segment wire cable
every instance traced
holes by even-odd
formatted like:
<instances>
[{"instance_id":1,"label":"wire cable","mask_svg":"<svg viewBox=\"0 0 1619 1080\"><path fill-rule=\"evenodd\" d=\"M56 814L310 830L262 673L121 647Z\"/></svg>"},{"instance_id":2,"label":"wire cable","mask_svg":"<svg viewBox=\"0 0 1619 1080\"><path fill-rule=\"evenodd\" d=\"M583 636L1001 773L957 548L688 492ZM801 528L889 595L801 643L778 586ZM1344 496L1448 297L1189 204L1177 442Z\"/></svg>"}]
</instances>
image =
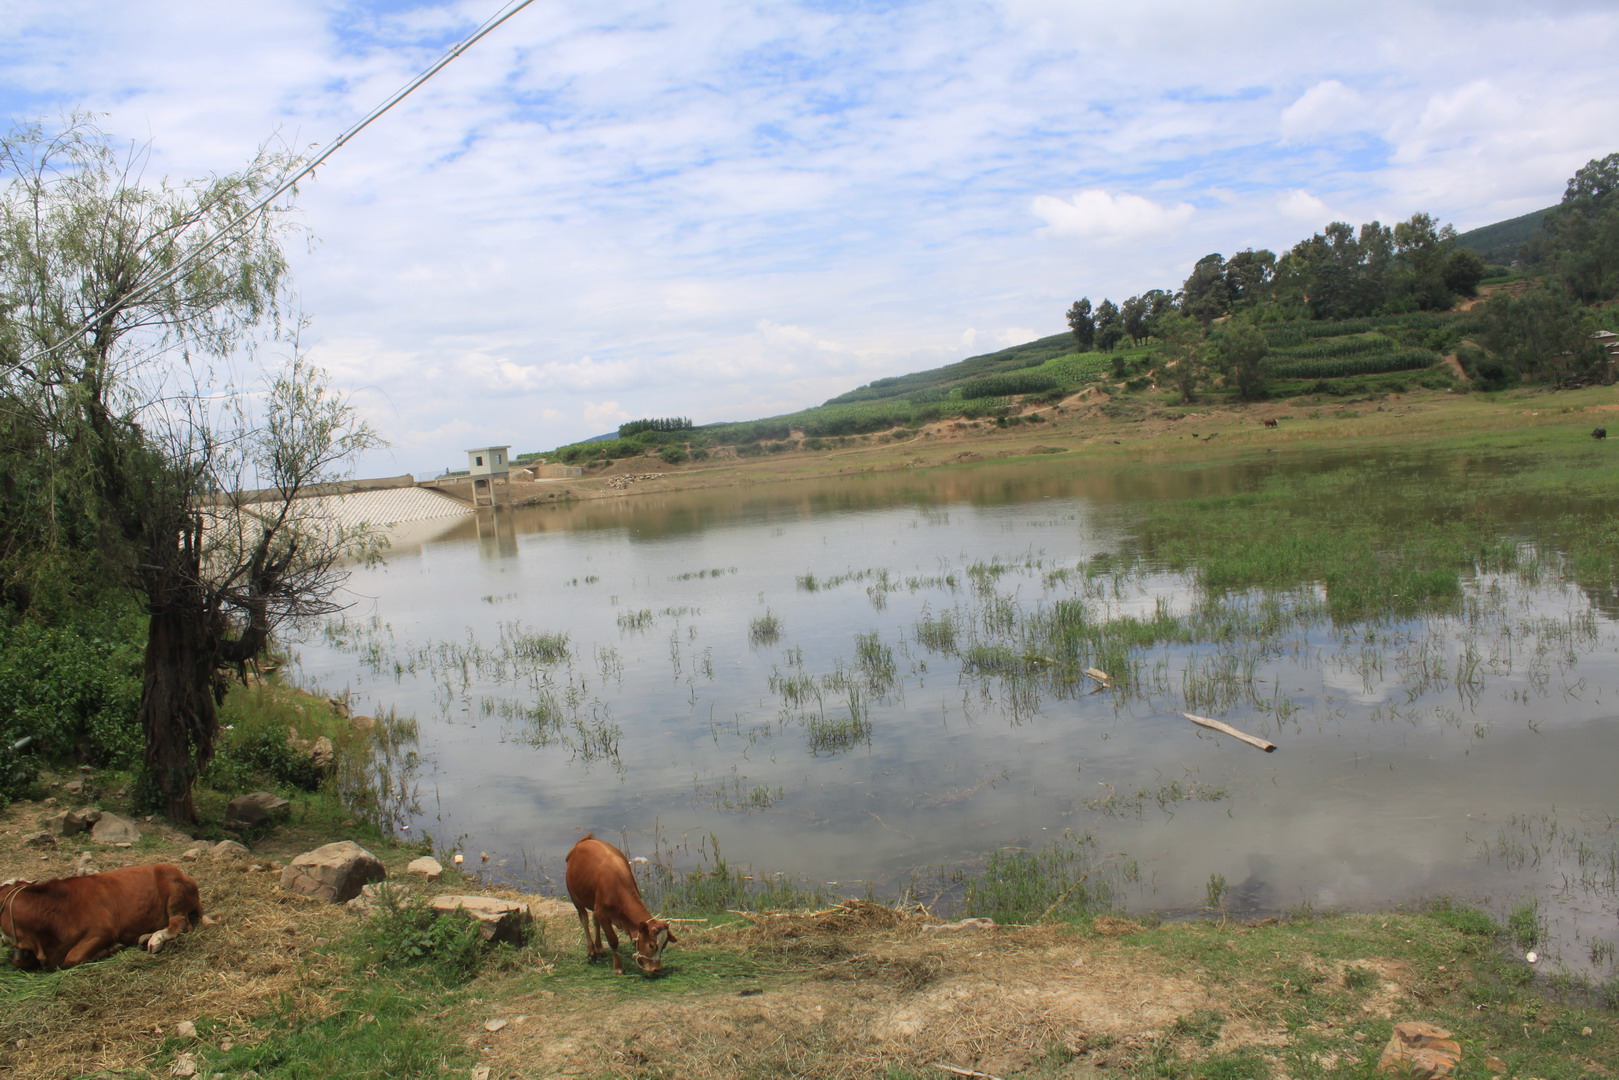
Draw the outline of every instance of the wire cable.
<instances>
[{"instance_id":1,"label":"wire cable","mask_svg":"<svg viewBox=\"0 0 1619 1080\"><path fill-rule=\"evenodd\" d=\"M304 166L285 180L271 192L206 238L185 257L162 273L146 281L138 281L96 311L53 346L15 361L12 368L26 368L48 358L133 297L144 291L159 288L179 275L230 237L233 230L259 213L322 164L344 145L476 43L533 2L529 0L510 0L499 11L425 70L339 135Z\"/></svg>"}]
</instances>

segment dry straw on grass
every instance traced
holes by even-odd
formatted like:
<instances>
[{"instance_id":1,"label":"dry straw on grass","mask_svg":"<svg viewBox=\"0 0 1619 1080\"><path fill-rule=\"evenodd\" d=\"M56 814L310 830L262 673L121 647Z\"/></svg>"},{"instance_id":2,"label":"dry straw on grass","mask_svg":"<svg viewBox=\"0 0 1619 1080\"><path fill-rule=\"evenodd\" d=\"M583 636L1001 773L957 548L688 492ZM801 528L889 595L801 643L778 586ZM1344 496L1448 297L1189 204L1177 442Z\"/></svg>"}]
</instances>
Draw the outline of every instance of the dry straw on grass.
<instances>
[{"instance_id":1,"label":"dry straw on grass","mask_svg":"<svg viewBox=\"0 0 1619 1080\"><path fill-rule=\"evenodd\" d=\"M181 852L196 845L187 837L148 823L141 826L148 836L136 848L111 848L73 837L45 850L23 844L40 830L39 819L57 808L17 803L0 814L0 876L42 880L69 875L80 852L88 851L98 870L174 861L198 882L206 914L215 922L180 936L156 956L130 948L106 959L55 974L14 972L7 956L0 968L0 995L8 1004L0 1013L0 1071L34 1080L149 1067L182 1020L233 1029L283 999L304 1016L319 1016L330 1009L329 1001L306 990L308 965L326 962L323 947L346 929L354 917L344 909L281 893L277 870L269 858L181 860Z\"/></svg>"}]
</instances>

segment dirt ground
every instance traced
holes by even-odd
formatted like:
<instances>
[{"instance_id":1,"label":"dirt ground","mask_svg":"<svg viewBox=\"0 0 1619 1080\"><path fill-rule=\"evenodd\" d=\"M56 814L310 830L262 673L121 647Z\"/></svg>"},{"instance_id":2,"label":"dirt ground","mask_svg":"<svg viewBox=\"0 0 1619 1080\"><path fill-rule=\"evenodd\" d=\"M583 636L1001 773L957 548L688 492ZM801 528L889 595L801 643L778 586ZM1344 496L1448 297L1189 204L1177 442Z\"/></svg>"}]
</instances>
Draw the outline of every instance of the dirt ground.
<instances>
[{"instance_id":1,"label":"dirt ground","mask_svg":"<svg viewBox=\"0 0 1619 1080\"><path fill-rule=\"evenodd\" d=\"M1004 428L989 420L943 420L915 429L895 429L852 438L827 450L806 450L799 439L785 452L741 459L725 451L708 460L669 465L653 454L623 459L568 480L511 480L508 497L518 506L587 500L627 498L642 494L763 484L879 471L943 467L1050 453L1077 453L1148 459L1279 450L1304 442L1329 441L1408 426L1438 424L1442 416L1480 407L1472 395L1425 391L1320 403L1299 399L1271 402L1176 406L1140 399L1116 401L1097 388L1089 388L1054 405L1029 406L1020 412L1021 422Z\"/></svg>"},{"instance_id":2,"label":"dirt ground","mask_svg":"<svg viewBox=\"0 0 1619 1080\"><path fill-rule=\"evenodd\" d=\"M749 914L722 926L679 920L663 977L614 976L606 963L589 965L573 908L563 899L480 888L472 879L409 884L419 893L476 892L529 902L538 922L528 944L423 1018L464 1047L465 1059L442 1074L498 1080L544 1077L837 1077L978 1075L1035 1078L1152 1075L1162 1062L1197 1063L1228 1053L1260 1055L1275 1078L1291 1075L1281 1063L1307 1038L1327 1037L1344 1063L1373 1057L1395 1019L1431 1016L1421 1003L1439 978L1386 953L1411 932L1381 916L1362 917L1368 945L1352 962L1313 954L1276 921L1151 927L1105 915L1084 926L953 925L920 910L900 911L852 899L820 912ZM214 924L192 930L155 957L134 949L60 974L0 972L0 1075L46 1080L94 1075L165 1076L181 1048L215 1051L263 1037L258 1022L273 1012L311 1019L332 1014L364 976L348 967L339 944L359 925L359 913L281 891L279 870L291 856L331 839L284 828L258 840L248 858L197 856L198 842L157 822L142 821L143 838L135 847L109 847L79 835L43 847L30 842L50 814L82 802L63 797L0 811L0 877L46 878L71 874L85 855L98 869L172 860L196 879ZM1342 987L1358 976L1373 985L1312 1031L1283 1010L1290 981ZM1206 966L1205 958L1243 951L1266 959L1240 981ZM1202 934L1205 953L1164 948L1164 932ZM411 851L383 849L391 880L404 883ZM199 1036L176 1034L183 1020L198 1025Z\"/></svg>"},{"instance_id":3,"label":"dirt ground","mask_svg":"<svg viewBox=\"0 0 1619 1080\"><path fill-rule=\"evenodd\" d=\"M583 964L583 937L570 904L559 899L483 889L464 883L418 886L426 892L477 891L530 901L541 925L514 969L483 977L470 1007L438 1018L458 1031L491 1076L616 1075L726 1076L765 1070L783 1075L872 1076L888 1062L935 1062L1005 1076L1055 1051L1080 1063L1059 1075L1130 1064L1168 1037L1177 1019L1217 1004L1206 981L1129 946L1138 924L1105 917L1086 933L1060 927L972 927L949 929L923 912L899 912L855 900L821 913L761 915L718 929L682 922L666 978L621 986L606 965ZM156 822L142 821L143 838L135 848L107 847L77 836L43 848L27 844L45 818L72 802L17 803L0 814L0 870L35 881L71 874L84 853L100 871L141 863L175 861L197 880L213 924L194 930L154 957L132 949L55 977L9 972L0 977L0 992L26 997L31 983L54 977L55 1002L0 1016L0 1075L43 1078L157 1068L172 1054L177 1023L208 1021L215 1042L246 1036L247 1022L277 1000L317 1016L331 1007L323 980L309 977L326 963L325 951L362 917L344 908L283 893L278 870L292 854L319 841L290 834L267 838L246 860L187 856L199 843ZM1261 1016L1233 1015L1220 1037L1234 1045L1264 1044L1284 1034ZM396 879L403 879L404 854L380 852ZM564 970L573 976L551 989L545 976Z\"/></svg>"},{"instance_id":4,"label":"dirt ground","mask_svg":"<svg viewBox=\"0 0 1619 1080\"><path fill-rule=\"evenodd\" d=\"M788 1073L814 1057L816 1075L870 1075L883 1062L935 1059L990 1072L1015 1070L1058 1046L1098 1067L1131 1059L1163 1035L1177 1018L1211 1004L1210 992L1200 981L1123 947L1138 925L1106 918L1089 935L1058 928L941 928L925 914L854 902L818 914L758 916L720 929L682 922L666 979L621 987L606 965L585 966L582 934L571 905L560 899L489 890L465 882L416 885L422 892L482 892L530 902L541 926L517 966L484 977L471 1014L445 1016L496 1078L670 1070L669 1075L728 1075L724 1061L776 1059ZM78 800L14 804L0 814L0 876L42 880L72 874L83 856L98 870L170 860L197 880L212 924L191 931L156 957L131 949L55 977L9 972L0 977L0 996L22 995L51 979L55 1002L0 1016L0 1074L42 1079L156 1066L169 1054L178 1022L211 1020L215 1034L240 1028L278 999L317 1016L330 1007L318 978L328 948L362 918L346 909L282 892L279 870L291 856L323 841L289 832L265 838L245 860L189 855L203 844L160 823L143 820L138 846L110 848L79 835L42 848L29 843L47 817ZM379 852L394 879L403 880L406 852ZM1230 1027L1232 1038L1263 1037L1263 1020ZM561 969L577 976L555 990L541 977ZM612 1008L613 1024L601 1024L603 1007ZM717 968L733 977L696 977Z\"/></svg>"},{"instance_id":5,"label":"dirt ground","mask_svg":"<svg viewBox=\"0 0 1619 1080\"><path fill-rule=\"evenodd\" d=\"M765 1073L870 1076L890 1062L941 1061L992 1073L1016 1072L1055 1047L1088 1058L1092 1068L1128 1061L1166 1032L1177 1018L1210 1005L1210 993L1196 979L1123 954L1117 939L1140 928L1112 919L1108 934L1085 936L1054 928L984 928L945 930L927 918L855 902L824 913L757 917L749 928L687 932L686 952L710 944L746 952L777 969L769 980L739 979L743 986L693 994L643 996L614 1005L614 1035L602 1032L596 1007L560 1002L555 995L504 1004L529 1009L548 1034L540 1048L516 1031L510 1039L485 1039L494 1076L611 1071L620 1060L665 1075L716 1075L716 1061L774 1063Z\"/></svg>"}]
</instances>

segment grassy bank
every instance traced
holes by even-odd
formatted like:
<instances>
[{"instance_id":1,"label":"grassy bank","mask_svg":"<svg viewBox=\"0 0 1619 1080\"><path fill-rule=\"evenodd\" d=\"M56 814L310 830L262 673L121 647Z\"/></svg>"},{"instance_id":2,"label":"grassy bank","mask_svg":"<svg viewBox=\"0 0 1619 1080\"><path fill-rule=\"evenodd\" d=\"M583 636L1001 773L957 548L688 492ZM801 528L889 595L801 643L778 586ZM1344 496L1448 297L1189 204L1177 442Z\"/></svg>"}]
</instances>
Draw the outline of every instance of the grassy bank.
<instances>
[{"instance_id":1,"label":"grassy bank","mask_svg":"<svg viewBox=\"0 0 1619 1080\"><path fill-rule=\"evenodd\" d=\"M811 448L808 440L781 443L781 451L762 456L669 464L653 453L587 469L582 479L515 484L517 502L552 504L691 489L742 486L897 469L970 468L981 463L1059 453L1152 469L1243 460L1256 454L1336 447L1344 449L1474 441L1481 447L1509 448L1528 436L1574 445L1619 414L1619 387L1594 387L1570 391L1518 390L1487 394L1417 389L1346 396L1305 396L1255 404L1207 403L1177 404L1156 393L1115 398L1087 393L1056 403L1025 404L1008 424L985 420L939 422L848 438L836 447Z\"/></svg>"}]
</instances>

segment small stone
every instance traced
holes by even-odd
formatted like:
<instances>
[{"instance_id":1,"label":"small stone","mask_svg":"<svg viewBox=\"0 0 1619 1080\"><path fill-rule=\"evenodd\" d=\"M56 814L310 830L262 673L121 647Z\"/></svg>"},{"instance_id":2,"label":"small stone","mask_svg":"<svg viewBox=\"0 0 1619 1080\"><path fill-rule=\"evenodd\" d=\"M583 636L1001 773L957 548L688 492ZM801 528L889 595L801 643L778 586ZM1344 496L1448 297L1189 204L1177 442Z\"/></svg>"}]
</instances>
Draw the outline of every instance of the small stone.
<instances>
[{"instance_id":1,"label":"small stone","mask_svg":"<svg viewBox=\"0 0 1619 1080\"><path fill-rule=\"evenodd\" d=\"M1591 1037L1593 1034L1593 1028L1587 1026L1582 1028L1581 1035L1585 1037Z\"/></svg>"},{"instance_id":2,"label":"small stone","mask_svg":"<svg viewBox=\"0 0 1619 1080\"><path fill-rule=\"evenodd\" d=\"M181 1078L188 1078L196 1075L198 1068L193 1055L188 1052L178 1054L170 1069L170 1075Z\"/></svg>"},{"instance_id":3,"label":"small stone","mask_svg":"<svg viewBox=\"0 0 1619 1080\"><path fill-rule=\"evenodd\" d=\"M233 840L222 840L213 845L207 852L214 858L225 858L240 859L249 857L251 853L245 845Z\"/></svg>"},{"instance_id":4,"label":"small stone","mask_svg":"<svg viewBox=\"0 0 1619 1080\"><path fill-rule=\"evenodd\" d=\"M193 1021L180 1021L176 1026L176 1033L179 1037L186 1038L197 1038L197 1030Z\"/></svg>"},{"instance_id":5,"label":"small stone","mask_svg":"<svg viewBox=\"0 0 1619 1080\"><path fill-rule=\"evenodd\" d=\"M1379 1060L1378 1069L1381 1074L1399 1077L1403 1080L1435 1080L1452 1075L1461 1057L1460 1044L1453 1039L1450 1031L1428 1023L1407 1021L1395 1024L1392 1035Z\"/></svg>"},{"instance_id":6,"label":"small stone","mask_svg":"<svg viewBox=\"0 0 1619 1080\"><path fill-rule=\"evenodd\" d=\"M496 1032L504 1028L510 1022L504 1019L492 1019L484 1023L484 1029L489 1032Z\"/></svg>"}]
</instances>

